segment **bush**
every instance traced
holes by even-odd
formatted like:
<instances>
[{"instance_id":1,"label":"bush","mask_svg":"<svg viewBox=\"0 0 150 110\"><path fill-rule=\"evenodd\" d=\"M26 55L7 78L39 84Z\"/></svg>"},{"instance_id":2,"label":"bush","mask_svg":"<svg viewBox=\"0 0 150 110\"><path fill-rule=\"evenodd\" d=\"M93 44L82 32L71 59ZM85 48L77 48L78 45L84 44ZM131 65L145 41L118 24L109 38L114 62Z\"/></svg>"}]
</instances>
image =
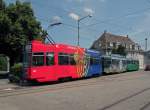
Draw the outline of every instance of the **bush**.
<instances>
[{"instance_id":1,"label":"bush","mask_svg":"<svg viewBox=\"0 0 150 110\"><path fill-rule=\"evenodd\" d=\"M20 79L22 75L23 65L22 63L16 63L16 65L15 63L13 67L12 65L10 72L12 76L13 74L13 77L17 78L19 80Z\"/></svg>"},{"instance_id":2,"label":"bush","mask_svg":"<svg viewBox=\"0 0 150 110\"><path fill-rule=\"evenodd\" d=\"M1 57L0 55L0 71L7 71L7 61L6 57Z\"/></svg>"}]
</instances>

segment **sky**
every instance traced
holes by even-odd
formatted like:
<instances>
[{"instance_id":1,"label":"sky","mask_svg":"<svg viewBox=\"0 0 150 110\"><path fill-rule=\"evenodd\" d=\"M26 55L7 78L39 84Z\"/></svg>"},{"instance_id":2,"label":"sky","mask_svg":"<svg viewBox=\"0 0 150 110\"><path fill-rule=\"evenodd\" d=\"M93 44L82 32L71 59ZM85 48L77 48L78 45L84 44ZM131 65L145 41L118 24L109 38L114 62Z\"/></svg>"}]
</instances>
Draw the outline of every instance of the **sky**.
<instances>
[{"instance_id":1,"label":"sky","mask_svg":"<svg viewBox=\"0 0 150 110\"><path fill-rule=\"evenodd\" d=\"M85 48L89 48L95 40L96 40L103 34L104 30L105 30L110 33L118 35L129 36L132 40L140 45L141 45L142 49L145 49L145 38L148 38L148 48L150 51L150 0L19 0L25 2L26 1L31 2L34 11L38 21L40 21L43 29L47 30L49 34L53 38L55 42L59 43L63 43L73 45L77 45L77 38L78 34L77 27L77 20L88 15L90 15L93 17L88 17L80 21L80 46ZM48 27L51 23L52 24L57 22L61 22L62 24L58 26ZM15 2L17 0L5 0L7 4Z\"/></svg>"}]
</instances>

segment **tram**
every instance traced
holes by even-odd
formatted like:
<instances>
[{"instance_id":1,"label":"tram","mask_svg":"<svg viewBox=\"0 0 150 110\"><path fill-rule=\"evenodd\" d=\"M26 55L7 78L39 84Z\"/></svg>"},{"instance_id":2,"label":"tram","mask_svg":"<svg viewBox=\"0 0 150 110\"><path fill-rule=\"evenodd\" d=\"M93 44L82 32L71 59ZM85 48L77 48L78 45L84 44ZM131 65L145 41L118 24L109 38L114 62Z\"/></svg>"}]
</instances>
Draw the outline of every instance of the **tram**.
<instances>
[{"instance_id":1,"label":"tram","mask_svg":"<svg viewBox=\"0 0 150 110\"><path fill-rule=\"evenodd\" d=\"M98 51L90 50L76 46L67 45L63 44L47 44L43 43L40 41L32 41L31 43L26 46L24 59L24 76L23 74L24 79L29 80L34 80L38 82L57 81L61 79L67 78L72 79L87 77L89 77L97 75L101 75L102 73L101 55Z\"/></svg>"},{"instance_id":2,"label":"tram","mask_svg":"<svg viewBox=\"0 0 150 110\"><path fill-rule=\"evenodd\" d=\"M139 61L134 59L127 59L127 71L138 71L139 69Z\"/></svg>"},{"instance_id":3,"label":"tram","mask_svg":"<svg viewBox=\"0 0 150 110\"><path fill-rule=\"evenodd\" d=\"M113 55L104 55L102 58L103 72L104 74L108 74L117 73L125 72L127 67L127 61L125 57L124 56L112 54Z\"/></svg>"}]
</instances>

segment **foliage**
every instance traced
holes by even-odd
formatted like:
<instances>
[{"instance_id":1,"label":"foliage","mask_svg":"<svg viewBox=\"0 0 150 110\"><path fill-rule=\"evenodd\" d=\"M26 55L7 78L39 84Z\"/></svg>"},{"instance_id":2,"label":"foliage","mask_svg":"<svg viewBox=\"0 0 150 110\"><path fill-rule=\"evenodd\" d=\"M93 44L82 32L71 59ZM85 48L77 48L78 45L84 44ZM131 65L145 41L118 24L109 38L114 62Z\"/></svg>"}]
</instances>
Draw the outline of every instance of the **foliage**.
<instances>
[{"instance_id":1,"label":"foliage","mask_svg":"<svg viewBox=\"0 0 150 110\"><path fill-rule=\"evenodd\" d=\"M0 56L0 71L6 71L7 69L7 61L6 57Z\"/></svg>"},{"instance_id":2,"label":"foliage","mask_svg":"<svg viewBox=\"0 0 150 110\"><path fill-rule=\"evenodd\" d=\"M5 2L4 4L3 0L0 0L0 10L5 9Z\"/></svg>"},{"instance_id":3,"label":"foliage","mask_svg":"<svg viewBox=\"0 0 150 110\"><path fill-rule=\"evenodd\" d=\"M23 64L21 63L18 63L14 64L14 66L12 66L10 71L11 73L12 74L16 77L20 78L22 74Z\"/></svg>"},{"instance_id":4,"label":"foliage","mask_svg":"<svg viewBox=\"0 0 150 110\"><path fill-rule=\"evenodd\" d=\"M119 45L117 49L113 48L112 51L113 54L119 54L124 56L128 55L127 54L125 47L121 45Z\"/></svg>"},{"instance_id":5,"label":"foliage","mask_svg":"<svg viewBox=\"0 0 150 110\"><path fill-rule=\"evenodd\" d=\"M10 64L12 65L17 62L20 62L22 58L22 48L25 43L34 39L43 40L42 37L44 31L43 31L39 21L37 21L33 11L30 3L26 2L21 2L17 0L16 3L12 3L7 6L5 4L3 0L0 0L0 39L0 48L1 46L0 52L10 57Z\"/></svg>"}]
</instances>

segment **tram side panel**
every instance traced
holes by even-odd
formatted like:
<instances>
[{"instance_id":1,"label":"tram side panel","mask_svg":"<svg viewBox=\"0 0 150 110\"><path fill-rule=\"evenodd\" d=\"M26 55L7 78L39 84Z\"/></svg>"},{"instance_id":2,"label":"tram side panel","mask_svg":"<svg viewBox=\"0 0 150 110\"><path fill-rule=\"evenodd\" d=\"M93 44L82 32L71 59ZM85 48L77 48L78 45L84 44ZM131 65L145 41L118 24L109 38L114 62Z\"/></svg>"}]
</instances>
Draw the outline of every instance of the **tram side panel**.
<instances>
[{"instance_id":1,"label":"tram side panel","mask_svg":"<svg viewBox=\"0 0 150 110\"><path fill-rule=\"evenodd\" d=\"M88 68L87 71L88 69L87 76L88 77L94 76L98 76L102 75L102 65L101 56L100 52L92 50L88 50L86 51L87 55L86 55L88 58L88 62L89 66L86 68Z\"/></svg>"}]
</instances>

